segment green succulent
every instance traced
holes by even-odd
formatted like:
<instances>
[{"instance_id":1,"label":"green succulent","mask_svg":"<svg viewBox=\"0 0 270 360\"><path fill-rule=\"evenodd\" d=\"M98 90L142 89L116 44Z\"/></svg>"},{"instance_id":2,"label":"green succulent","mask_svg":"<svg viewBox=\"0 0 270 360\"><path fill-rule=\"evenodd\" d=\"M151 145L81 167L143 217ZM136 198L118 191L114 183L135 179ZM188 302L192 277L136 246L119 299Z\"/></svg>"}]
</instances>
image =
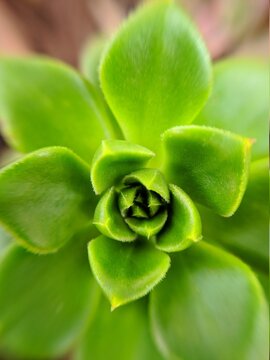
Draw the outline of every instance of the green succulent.
<instances>
[{"instance_id":1,"label":"green succulent","mask_svg":"<svg viewBox=\"0 0 270 360\"><path fill-rule=\"evenodd\" d=\"M214 65L214 72L205 46L191 23L177 6L169 1L159 1L141 7L127 20L110 42L97 42L98 49L87 50L84 61L85 77L58 61L42 58L0 58L0 113L2 129L8 144L21 153L28 153L0 170L0 348L3 354L25 360L55 358L70 351L72 360L98 359L239 360L266 360L268 356L268 307L265 290L268 267L267 219L268 215L267 124L268 111L267 90L267 65L261 60L226 60ZM98 67L101 88L96 80Z\"/></svg>"}]
</instances>

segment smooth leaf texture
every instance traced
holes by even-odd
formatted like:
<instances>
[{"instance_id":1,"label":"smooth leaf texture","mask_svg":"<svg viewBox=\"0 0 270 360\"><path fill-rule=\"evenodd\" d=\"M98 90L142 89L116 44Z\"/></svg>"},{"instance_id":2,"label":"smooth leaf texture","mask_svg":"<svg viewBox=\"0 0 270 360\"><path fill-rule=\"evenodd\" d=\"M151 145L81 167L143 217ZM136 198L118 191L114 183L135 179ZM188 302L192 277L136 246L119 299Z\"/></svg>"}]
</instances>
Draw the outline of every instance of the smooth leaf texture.
<instances>
[{"instance_id":1,"label":"smooth leaf texture","mask_svg":"<svg viewBox=\"0 0 270 360\"><path fill-rule=\"evenodd\" d=\"M29 152L47 146L67 146L89 162L103 138L118 136L118 133L111 118L108 116L102 100L94 88L72 69L65 65L55 61L39 58L18 59L8 58L0 58L0 115L5 136L9 143L21 152Z\"/></svg>"},{"instance_id":2,"label":"smooth leaf texture","mask_svg":"<svg viewBox=\"0 0 270 360\"><path fill-rule=\"evenodd\" d=\"M89 42L83 50L80 61L82 71L85 77L98 89L100 88L99 71L99 66L102 53L108 41L104 36L100 36L93 37L89 41Z\"/></svg>"},{"instance_id":3,"label":"smooth leaf texture","mask_svg":"<svg viewBox=\"0 0 270 360\"><path fill-rule=\"evenodd\" d=\"M91 314L96 309L97 296L100 292L96 283L90 272L87 259L86 242L88 237L86 233L86 239L76 238L67 246L56 254L37 256L29 253L17 246L12 247L4 256L4 260L0 262L0 343L1 353L6 353L22 359L32 360L54 358L61 356L73 345L85 327Z\"/></svg>"},{"instance_id":4,"label":"smooth leaf texture","mask_svg":"<svg viewBox=\"0 0 270 360\"><path fill-rule=\"evenodd\" d=\"M207 239L214 240L219 244L226 247L251 265L267 274L269 273L269 157L252 162L250 170L248 186L242 202L239 208L233 217L226 219L216 216L205 209L200 209L202 216L202 221L204 225L204 234Z\"/></svg>"},{"instance_id":5,"label":"smooth leaf texture","mask_svg":"<svg viewBox=\"0 0 270 360\"><path fill-rule=\"evenodd\" d=\"M94 190L96 194L99 194L110 187L117 184L123 177L131 172L144 167L147 163L155 154L146 148L123 140L104 140L94 156L91 169L91 179Z\"/></svg>"},{"instance_id":6,"label":"smooth leaf texture","mask_svg":"<svg viewBox=\"0 0 270 360\"><path fill-rule=\"evenodd\" d=\"M139 183L143 185L147 190L149 190L153 191L158 194L167 202L169 202L170 196L168 186L165 179L163 175L159 170L155 169L142 169L135 171L128 175L123 179L123 183L127 185L130 184L135 184Z\"/></svg>"},{"instance_id":7,"label":"smooth leaf texture","mask_svg":"<svg viewBox=\"0 0 270 360\"><path fill-rule=\"evenodd\" d=\"M112 310L120 306L144 296L163 279L170 265L170 259L168 255L157 250L144 241L137 241L131 244L114 241L104 236L100 236L90 242L88 247L89 259L93 273L104 292L110 301Z\"/></svg>"},{"instance_id":8,"label":"smooth leaf texture","mask_svg":"<svg viewBox=\"0 0 270 360\"><path fill-rule=\"evenodd\" d=\"M166 358L170 359L207 360L268 360L268 311L263 292L255 276L246 265L236 258L221 250L205 243L200 243L183 252L176 254L172 257L172 265L167 277L150 295L150 307L152 328L157 343Z\"/></svg>"},{"instance_id":9,"label":"smooth leaf texture","mask_svg":"<svg viewBox=\"0 0 270 360\"><path fill-rule=\"evenodd\" d=\"M17 241L31 251L41 253L54 252L65 243L75 234L83 228L88 226L91 222L96 199L91 187L88 167L78 156L68 149L60 147L52 147L39 150L8 166L0 171L0 224L13 235Z\"/></svg>"},{"instance_id":10,"label":"smooth leaf texture","mask_svg":"<svg viewBox=\"0 0 270 360\"><path fill-rule=\"evenodd\" d=\"M190 22L175 4L169 1L158 1L142 7L130 17L116 35L104 55L101 64L101 86L108 102L126 138L130 141L144 145L156 152L160 151L159 140L160 134L170 127L177 125L191 123L208 98L211 79L211 69L208 54L200 37Z\"/></svg>"},{"instance_id":11,"label":"smooth leaf texture","mask_svg":"<svg viewBox=\"0 0 270 360\"><path fill-rule=\"evenodd\" d=\"M247 139L226 131L209 127L190 125L192 126L182 126L173 128L166 131L163 136L163 143L165 150L165 167L164 171L170 182L179 186L194 200L208 207L223 216L229 217L236 211L243 197L246 187L249 165L251 140Z\"/></svg>"},{"instance_id":12,"label":"smooth leaf texture","mask_svg":"<svg viewBox=\"0 0 270 360\"><path fill-rule=\"evenodd\" d=\"M4 255L5 252L12 243L12 238L4 229L0 227L0 257Z\"/></svg>"},{"instance_id":13,"label":"smooth leaf texture","mask_svg":"<svg viewBox=\"0 0 270 360\"><path fill-rule=\"evenodd\" d=\"M200 216L197 209L192 201L185 192L175 185L170 185L171 197L169 215L166 225L156 237L156 247L161 250L168 252L180 251L185 249L201 239L201 223Z\"/></svg>"},{"instance_id":14,"label":"smooth leaf texture","mask_svg":"<svg viewBox=\"0 0 270 360\"><path fill-rule=\"evenodd\" d=\"M214 66L214 85L212 95L204 108L195 121L198 124L212 126L225 129L256 140L252 148L253 159L268 155L268 131L269 109L269 63L263 61L248 59L229 59L218 63Z\"/></svg>"},{"instance_id":15,"label":"smooth leaf texture","mask_svg":"<svg viewBox=\"0 0 270 360\"><path fill-rule=\"evenodd\" d=\"M102 298L95 317L91 323L87 331L78 345L72 360L87 360L91 359L100 360L108 359L127 360L162 360L163 358L158 352L154 344L150 334L148 320L148 315L145 301L137 301L120 308L116 311L111 313L107 302Z\"/></svg>"},{"instance_id":16,"label":"smooth leaf texture","mask_svg":"<svg viewBox=\"0 0 270 360\"><path fill-rule=\"evenodd\" d=\"M103 195L98 204L95 211L93 222L99 231L104 235L109 237L109 238L125 242L129 242L135 240L137 236L128 226L122 217L119 210L118 205L117 198L117 194L113 186Z\"/></svg>"}]
</instances>

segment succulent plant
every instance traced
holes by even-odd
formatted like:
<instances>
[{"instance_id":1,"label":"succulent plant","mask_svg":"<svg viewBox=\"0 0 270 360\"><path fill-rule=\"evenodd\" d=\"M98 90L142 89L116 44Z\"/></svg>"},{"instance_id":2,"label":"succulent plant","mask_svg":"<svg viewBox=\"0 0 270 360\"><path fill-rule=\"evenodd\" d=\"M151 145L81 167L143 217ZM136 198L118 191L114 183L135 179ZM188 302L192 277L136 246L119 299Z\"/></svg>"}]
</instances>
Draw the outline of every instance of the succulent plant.
<instances>
[{"instance_id":1,"label":"succulent plant","mask_svg":"<svg viewBox=\"0 0 270 360\"><path fill-rule=\"evenodd\" d=\"M131 16L104 49L98 43L101 58L99 66L100 88L71 68L54 60L42 58L0 58L0 114L3 131L8 143L18 151L27 154L0 170L0 347L3 353L23 359L40 359L57 357L73 349L71 358L85 360L92 359L108 359L263 360L268 358L268 306L263 287L267 271L267 132L267 65L258 60L228 60L214 65L214 76L207 51L198 33L177 5L168 1L159 1L142 7ZM96 60L84 62L91 65L90 74L96 78L97 52L93 52ZM113 314L102 294L108 298Z\"/></svg>"}]
</instances>

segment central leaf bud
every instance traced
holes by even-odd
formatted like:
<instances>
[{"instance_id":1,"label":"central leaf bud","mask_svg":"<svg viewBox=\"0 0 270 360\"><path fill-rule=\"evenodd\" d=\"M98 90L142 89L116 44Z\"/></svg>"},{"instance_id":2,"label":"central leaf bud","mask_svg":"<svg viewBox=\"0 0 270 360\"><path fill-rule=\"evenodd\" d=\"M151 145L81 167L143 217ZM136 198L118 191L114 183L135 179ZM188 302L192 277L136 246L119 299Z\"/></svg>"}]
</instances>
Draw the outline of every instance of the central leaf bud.
<instances>
[{"instance_id":1,"label":"central leaf bud","mask_svg":"<svg viewBox=\"0 0 270 360\"><path fill-rule=\"evenodd\" d=\"M166 222L168 217L168 207L170 196L168 187L164 178L159 170L146 168L133 172L128 175L123 177L119 183L115 187L111 187L102 197L97 207L94 221L99 230L104 234L117 240L124 241L131 241L140 236L149 238L155 235L162 229Z\"/></svg>"}]
</instances>

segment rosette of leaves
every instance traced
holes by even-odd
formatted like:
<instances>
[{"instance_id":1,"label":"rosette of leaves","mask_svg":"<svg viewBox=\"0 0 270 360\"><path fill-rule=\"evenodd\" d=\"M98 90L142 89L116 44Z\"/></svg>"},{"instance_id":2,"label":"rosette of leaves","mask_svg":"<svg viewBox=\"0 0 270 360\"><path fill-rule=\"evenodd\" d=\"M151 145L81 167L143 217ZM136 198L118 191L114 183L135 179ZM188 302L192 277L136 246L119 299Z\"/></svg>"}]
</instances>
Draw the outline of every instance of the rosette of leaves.
<instances>
[{"instance_id":1,"label":"rosette of leaves","mask_svg":"<svg viewBox=\"0 0 270 360\"><path fill-rule=\"evenodd\" d=\"M200 36L179 8L171 2L160 1L141 8L129 18L105 49L99 67L101 89L70 68L53 60L38 58L20 59L0 58L0 113L2 129L9 144L21 153L30 153L0 170L0 348L2 353L24 359L40 359L57 357L73 349L73 359L187 359L227 360L268 359L268 307L258 274L263 285L266 274L265 206L266 197L267 115L267 66L261 61L230 60L214 66L214 88L209 99L212 81L211 63ZM93 67L89 74L96 74L96 61L88 61ZM102 293L106 295L114 311L110 312Z\"/></svg>"}]
</instances>

